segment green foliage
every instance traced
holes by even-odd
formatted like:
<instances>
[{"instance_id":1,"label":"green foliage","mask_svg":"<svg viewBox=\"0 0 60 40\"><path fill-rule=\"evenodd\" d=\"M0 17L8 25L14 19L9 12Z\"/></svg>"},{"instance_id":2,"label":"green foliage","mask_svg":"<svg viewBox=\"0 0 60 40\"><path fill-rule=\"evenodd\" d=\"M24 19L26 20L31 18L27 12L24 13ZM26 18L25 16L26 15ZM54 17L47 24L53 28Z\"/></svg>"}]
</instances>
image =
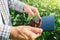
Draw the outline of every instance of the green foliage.
<instances>
[{"instance_id":1,"label":"green foliage","mask_svg":"<svg viewBox=\"0 0 60 40\"><path fill-rule=\"evenodd\" d=\"M60 40L60 0L19 0L21 1L32 6L36 7L38 10L41 16L43 16L54 15L55 17L55 30L51 32L46 31L48 32L43 32L42 36L37 38L36 40ZM30 19L27 14L18 12L16 11L10 10L12 23L13 26L22 25L27 25Z\"/></svg>"}]
</instances>

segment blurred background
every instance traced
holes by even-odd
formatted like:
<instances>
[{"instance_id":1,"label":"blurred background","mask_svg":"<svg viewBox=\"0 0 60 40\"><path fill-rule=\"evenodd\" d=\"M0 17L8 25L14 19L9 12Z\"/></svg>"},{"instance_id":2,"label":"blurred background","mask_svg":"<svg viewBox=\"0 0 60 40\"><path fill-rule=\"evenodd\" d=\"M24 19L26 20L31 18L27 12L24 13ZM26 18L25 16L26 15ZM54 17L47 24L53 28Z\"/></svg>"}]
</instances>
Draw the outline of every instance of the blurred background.
<instances>
[{"instance_id":1,"label":"blurred background","mask_svg":"<svg viewBox=\"0 0 60 40\"><path fill-rule=\"evenodd\" d=\"M21 1L32 6L36 7L38 10L42 18L42 16L45 16L54 15L55 17L55 26L54 31L49 31L43 32L41 37L36 38L36 40L60 40L60 0L19 0ZM27 14L18 12L16 11L14 11L10 9L10 15L12 22L13 27L14 26L23 25L27 25L27 24L29 21L30 20Z\"/></svg>"}]
</instances>

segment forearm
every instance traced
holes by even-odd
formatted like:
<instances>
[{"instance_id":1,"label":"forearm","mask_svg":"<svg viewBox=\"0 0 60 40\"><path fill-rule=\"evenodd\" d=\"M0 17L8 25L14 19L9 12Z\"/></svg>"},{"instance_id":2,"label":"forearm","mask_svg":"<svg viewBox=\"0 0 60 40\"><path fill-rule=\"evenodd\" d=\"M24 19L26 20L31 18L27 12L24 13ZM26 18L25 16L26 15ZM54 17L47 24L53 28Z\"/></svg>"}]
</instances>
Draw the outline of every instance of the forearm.
<instances>
[{"instance_id":1,"label":"forearm","mask_svg":"<svg viewBox=\"0 0 60 40\"><path fill-rule=\"evenodd\" d=\"M10 8L17 11L22 12L23 12L23 9L25 4L24 3L19 1L20 0L8 0L9 5L9 9Z\"/></svg>"},{"instance_id":2,"label":"forearm","mask_svg":"<svg viewBox=\"0 0 60 40\"><path fill-rule=\"evenodd\" d=\"M0 40L5 40L9 38L10 32L9 34L11 27L12 26L4 25L0 25Z\"/></svg>"}]
</instances>

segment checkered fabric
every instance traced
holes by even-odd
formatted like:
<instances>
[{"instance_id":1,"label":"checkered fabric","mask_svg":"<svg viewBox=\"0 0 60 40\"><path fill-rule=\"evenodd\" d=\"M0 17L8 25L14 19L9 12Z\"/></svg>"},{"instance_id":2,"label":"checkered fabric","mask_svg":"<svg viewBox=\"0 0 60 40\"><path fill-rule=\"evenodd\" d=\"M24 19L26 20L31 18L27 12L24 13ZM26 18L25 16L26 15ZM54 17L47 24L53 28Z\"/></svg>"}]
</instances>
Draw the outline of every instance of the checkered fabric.
<instances>
[{"instance_id":1,"label":"checkered fabric","mask_svg":"<svg viewBox=\"0 0 60 40\"><path fill-rule=\"evenodd\" d=\"M7 40L9 37L10 28L12 27L11 24L10 18L9 9L10 8L17 11L22 12L23 12L24 3L23 3L18 0L0 0L0 12L1 18L0 19L2 20L3 24L0 24L0 40Z\"/></svg>"}]
</instances>

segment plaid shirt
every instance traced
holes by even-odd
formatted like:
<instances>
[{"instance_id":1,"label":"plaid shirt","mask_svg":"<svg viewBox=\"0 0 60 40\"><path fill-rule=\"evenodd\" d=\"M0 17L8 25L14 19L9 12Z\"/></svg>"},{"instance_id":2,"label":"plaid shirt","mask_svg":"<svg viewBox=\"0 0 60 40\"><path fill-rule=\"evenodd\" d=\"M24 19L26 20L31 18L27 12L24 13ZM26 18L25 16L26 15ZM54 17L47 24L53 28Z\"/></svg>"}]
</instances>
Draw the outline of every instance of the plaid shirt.
<instances>
[{"instance_id":1,"label":"plaid shirt","mask_svg":"<svg viewBox=\"0 0 60 40\"><path fill-rule=\"evenodd\" d=\"M10 34L9 35L10 30L11 26L12 28L10 19L9 8L10 8L17 11L22 12L23 12L24 3L23 3L18 0L0 0L0 13L3 23L4 24L0 24L0 40L7 40L8 39Z\"/></svg>"}]
</instances>

